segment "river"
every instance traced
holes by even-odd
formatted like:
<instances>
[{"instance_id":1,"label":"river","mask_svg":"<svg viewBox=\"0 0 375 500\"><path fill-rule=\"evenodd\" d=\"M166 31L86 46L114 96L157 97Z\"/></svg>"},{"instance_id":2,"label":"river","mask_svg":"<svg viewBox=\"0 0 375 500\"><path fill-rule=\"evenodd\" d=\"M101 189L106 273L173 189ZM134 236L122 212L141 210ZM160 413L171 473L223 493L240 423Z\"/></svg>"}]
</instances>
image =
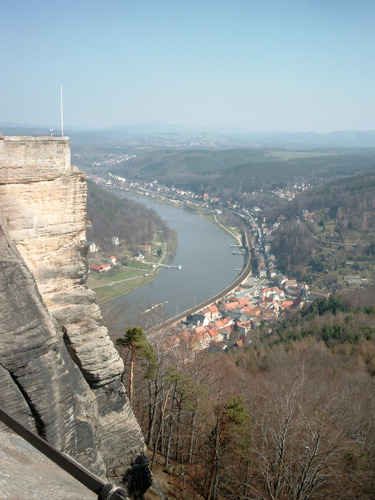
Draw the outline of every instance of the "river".
<instances>
[{"instance_id":1,"label":"river","mask_svg":"<svg viewBox=\"0 0 375 500\"><path fill-rule=\"evenodd\" d=\"M171 229L177 230L177 246L175 254L165 262L167 265L182 266L181 270L175 269L163 269L153 281L125 295L119 297L102 306L104 314L110 310L110 316L117 316L116 323L120 323L124 329L142 323L143 312L151 307L160 304L157 308L162 313L162 319L168 319L208 299L230 285L240 273L244 264L244 256L231 253L237 249L230 246L236 243L224 230L202 218L197 214L172 205L163 203L150 199L121 192L121 196L128 197L142 203L148 208L154 209Z\"/></svg>"}]
</instances>

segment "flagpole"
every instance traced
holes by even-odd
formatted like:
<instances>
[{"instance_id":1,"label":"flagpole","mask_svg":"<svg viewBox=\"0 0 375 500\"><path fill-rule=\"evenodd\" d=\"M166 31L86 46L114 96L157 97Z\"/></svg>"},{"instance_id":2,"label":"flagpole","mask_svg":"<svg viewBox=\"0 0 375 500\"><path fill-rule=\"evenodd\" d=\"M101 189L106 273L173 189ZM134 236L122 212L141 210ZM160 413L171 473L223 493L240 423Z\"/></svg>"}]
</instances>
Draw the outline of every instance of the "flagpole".
<instances>
[{"instance_id":1,"label":"flagpole","mask_svg":"<svg viewBox=\"0 0 375 500\"><path fill-rule=\"evenodd\" d=\"M62 84L60 87L60 92L61 110L61 133L62 137L64 136L63 125L63 97Z\"/></svg>"}]
</instances>

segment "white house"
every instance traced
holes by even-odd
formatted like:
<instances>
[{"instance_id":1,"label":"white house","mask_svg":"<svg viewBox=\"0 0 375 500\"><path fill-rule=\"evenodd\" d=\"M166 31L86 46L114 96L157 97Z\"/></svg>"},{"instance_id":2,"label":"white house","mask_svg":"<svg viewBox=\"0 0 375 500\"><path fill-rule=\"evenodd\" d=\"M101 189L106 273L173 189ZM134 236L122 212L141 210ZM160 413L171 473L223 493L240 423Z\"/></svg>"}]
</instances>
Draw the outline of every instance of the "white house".
<instances>
[{"instance_id":1,"label":"white house","mask_svg":"<svg viewBox=\"0 0 375 500\"><path fill-rule=\"evenodd\" d=\"M94 242L90 241L88 244L89 246L89 251L90 253L94 253L98 251L98 247L97 246Z\"/></svg>"}]
</instances>

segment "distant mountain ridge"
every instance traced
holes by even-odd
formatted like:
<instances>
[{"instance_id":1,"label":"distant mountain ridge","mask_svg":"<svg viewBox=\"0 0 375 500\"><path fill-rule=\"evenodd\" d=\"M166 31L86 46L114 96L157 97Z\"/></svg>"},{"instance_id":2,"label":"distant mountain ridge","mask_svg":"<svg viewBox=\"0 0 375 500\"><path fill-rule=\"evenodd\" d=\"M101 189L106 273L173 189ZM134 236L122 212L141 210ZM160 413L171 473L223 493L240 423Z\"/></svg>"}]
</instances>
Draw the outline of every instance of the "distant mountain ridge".
<instances>
[{"instance_id":1,"label":"distant mountain ridge","mask_svg":"<svg viewBox=\"0 0 375 500\"><path fill-rule=\"evenodd\" d=\"M295 145L310 146L350 147L375 147L375 130L370 130L368 131L336 131L324 134L321 134L313 132L280 134L271 136L265 139L264 144L279 144L285 146L293 146Z\"/></svg>"},{"instance_id":2,"label":"distant mountain ridge","mask_svg":"<svg viewBox=\"0 0 375 500\"><path fill-rule=\"evenodd\" d=\"M109 127L101 129L87 129L74 127L66 127L65 134L78 143L96 143L141 142L162 145L163 141L168 141L182 146L189 141L202 142L209 141L215 144L216 146L234 144L245 146L258 146L295 148L338 147L375 147L375 130L332 131L328 133L306 132L289 133L280 131L257 131L240 128L220 127L216 128L157 123L145 123L132 125ZM4 135L48 135L50 128L39 126L30 126L0 122L0 132ZM60 133L58 126L53 132L57 137Z\"/></svg>"}]
</instances>

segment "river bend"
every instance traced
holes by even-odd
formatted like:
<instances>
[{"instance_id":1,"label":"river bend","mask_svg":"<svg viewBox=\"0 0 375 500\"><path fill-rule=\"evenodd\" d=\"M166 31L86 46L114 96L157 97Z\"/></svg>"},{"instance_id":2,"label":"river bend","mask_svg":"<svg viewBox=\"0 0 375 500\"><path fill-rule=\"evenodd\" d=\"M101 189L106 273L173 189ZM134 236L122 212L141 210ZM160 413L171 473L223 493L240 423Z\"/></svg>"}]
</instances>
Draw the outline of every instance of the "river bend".
<instances>
[{"instance_id":1,"label":"river bend","mask_svg":"<svg viewBox=\"0 0 375 500\"><path fill-rule=\"evenodd\" d=\"M103 309L111 308L119 316L119 320L125 329L136 324L141 323L139 319L143 312L155 305L162 303L164 319L168 319L205 301L227 287L239 276L244 264L244 256L232 253L235 248L231 247L235 242L229 235L214 224L207 221L195 213L167 204L122 192L122 196L131 198L143 203L146 207L154 209L171 229L177 230L177 248L174 256L167 259L166 264L173 266L182 266L182 270L172 269L161 269L159 276L149 283L127 294L117 298L104 305Z\"/></svg>"}]
</instances>

